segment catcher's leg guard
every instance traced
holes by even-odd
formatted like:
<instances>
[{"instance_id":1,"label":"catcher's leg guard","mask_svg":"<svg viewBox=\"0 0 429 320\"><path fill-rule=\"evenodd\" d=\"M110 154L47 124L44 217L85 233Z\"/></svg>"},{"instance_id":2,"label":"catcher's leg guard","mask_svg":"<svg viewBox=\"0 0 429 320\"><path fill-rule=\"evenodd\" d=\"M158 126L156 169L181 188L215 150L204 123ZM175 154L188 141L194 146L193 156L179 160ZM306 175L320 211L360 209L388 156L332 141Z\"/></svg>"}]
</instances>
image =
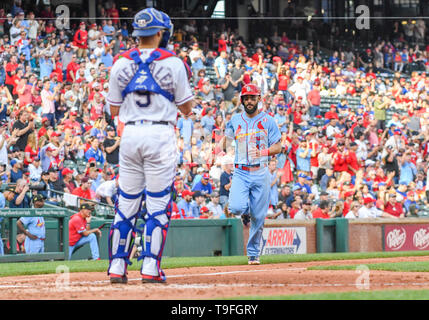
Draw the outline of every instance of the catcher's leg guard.
<instances>
[{"instance_id":1,"label":"catcher's leg guard","mask_svg":"<svg viewBox=\"0 0 429 320\"><path fill-rule=\"evenodd\" d=\"M149 200L156 200L152 198L155 198L161 202L168 201L165 209L151 213L149 207L145 216L144 241L142 238L142 255L139 259L144 259L141 270L141 274L145 277L153 277L156 282L165 282L166 278L161 266L161 260L166 238L172 211L172 203L175 196L175 190L173 186L170 186L160 192L155 193L155 192L146 191L147 200L147 204L149 204Z\"/></svg>"},{"instance_id":2,"label":"catcher's leg guard","mask_svg":"<svg viewBox=\"0 0 429 320\"><path fill-rule=\"evenodd\" d=\"M115 204L115 210L116 214L114 223L111 225L108 244L109 256L109 265L108 274L113 273L113 274L126 275L127 266L132 264L130 260L130 256L134 242L136 232L142 232L135 227L137 219L139 218L141 212L142 202L144 198L144 191L135 195L131 195L124 192L118 188L118 199ZM128 217L119 208L119 201L127 201L135 208L138 201L138 207L137 212ZM126 263L122 263L114 259L121 259ZM114 267L111 263L115 260Z\"/></svg>"}]
</instances>

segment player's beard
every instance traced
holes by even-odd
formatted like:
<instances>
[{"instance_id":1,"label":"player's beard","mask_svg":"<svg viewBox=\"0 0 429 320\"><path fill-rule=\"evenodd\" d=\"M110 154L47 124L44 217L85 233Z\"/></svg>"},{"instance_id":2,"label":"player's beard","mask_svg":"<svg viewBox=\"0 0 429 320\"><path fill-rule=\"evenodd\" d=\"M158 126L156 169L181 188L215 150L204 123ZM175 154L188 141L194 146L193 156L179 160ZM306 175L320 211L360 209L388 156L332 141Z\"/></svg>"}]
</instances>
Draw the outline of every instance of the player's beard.
<instances>
[{"instance_id":1,"label":"player's beard","mask_svg":"<svg viewBox=\"0 0 429 320\"><path fill-rule=\"evenodd\" d=\"M247 105L244 103L243 102L245 112L250 115L251 115L257 111L258 107L258 103L255 103L255 105L251 104L253 103L248 102Z\"/></svg>"}]
</instances>

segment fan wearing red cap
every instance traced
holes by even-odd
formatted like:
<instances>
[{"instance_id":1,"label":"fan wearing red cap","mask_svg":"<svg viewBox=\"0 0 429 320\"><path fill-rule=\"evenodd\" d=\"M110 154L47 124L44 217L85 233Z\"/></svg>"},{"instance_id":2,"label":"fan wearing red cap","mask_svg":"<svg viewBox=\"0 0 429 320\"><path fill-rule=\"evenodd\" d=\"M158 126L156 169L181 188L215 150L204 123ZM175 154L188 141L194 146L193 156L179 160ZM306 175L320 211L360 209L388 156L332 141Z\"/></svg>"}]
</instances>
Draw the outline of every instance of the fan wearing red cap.
<instances>
[{"instance_id":1,"label":"fan wearing red cap","mask_svg":"<svg viewBox=\"0 0 429 320\"><path fill-rule=\"evenodd\" d=\"M74 170L71 169L66 167L61 172L62 180L65 186L67 192L72 194L76 187L75 181L74 183L73 178Z\"/></svg>"},{"instance_id":2,"label":"fan wearing red cap","mask_svg":"<svg viewBox=\"0 0 429 320\"><path fill-rule=\"evenodd\" d=\"M47 133L47 129L50 123L48 118L47 117L43 117L41 121L42 126L40 128L38 131L37 135L39 139Z\"/></svg>"},{"instance_id":3,"label":"fan wearing red cap","mask_svg":"<svg viewBox=\"0 0 429 320\"><path fill-rule=\"evenodd\" d=\"M288 89L288 90L293 96L295 98L300 96L303 97L303 103L307 103L307 95L308 91L307 90L307 85L305 81L304 83L304 78L302 74L298 74L300 75L295 75L295 81Z\"/></svg>"},{"instance_id":4,"label":"fan wearing red cap","mask_svg":"<svg viewBox=\"0 0 429 320\"><path fill-rule=\"evenodd\" d=\"M88 33L86 30L86 26L85 22L82 21L79 25L79 31L78 29L74 35L73 40L73 42L74 46L78 47L78 49L77 54L78 58L86 57L88 54Z\"/></svg>"},{"instance_id":5,"label":"fan wearing red cap","mask_svg":"<svg viewBox=\"0 0 429 320\"><path fill-rule=\"evenodd\" d=\"M178 213L177 215L173 215L171 219L185 219L192 218L192 196L195 194L189 190L185 189L182 193L181 195L182 199L177 203Z\"/></svg>"},{"instance_id":6,"label":"fan wearing red cap","mask_svg":"<svg viewBox=\"0 0 429 320\"><path fill-rule=\"evenodd\" d=\"M192 189L193 192L198 191L206 195L210 195L213 191L213 187L211 183L210 182L209 183L210 179L209 173L205 173L201 176L201 180L195 184L195 185Z\"/></svg>"},{"instance_id":7,"label":"fan wearing red cap","mask_svg":"<svg viewBox=\"0 0 429 320\"><path fill-rule=\"evenodd\" d=\"M376 200L375 199L370 197L367 197L363 199L363 205L358 211L359 218L374 218L381 217L385 216L383 212L384 211L379 210L375 205Z\"/></svg>"},{"instance_id":8,"label":"fan wearing red cap","mask_svg":"<svg viewBox=\"0 0 429 320\"><path fill-rule=\"evenodd\" d=\"M69 116L65 121L64 119L64 128L67 129L71 129L72 135L74 136L81 135L82 131L82 128L80 124L77 120L78 113L75 111L70 111Z\"/></svg>"},{"instance_id":9,"label":"fan wearing red cap","mask_svg":"<svg viewBox=\"0 0 429 320\"><path fill-rule=\"evenodd\" d=\"M209 219L213 217L213 213L205 206L203 206L200 210L200 217L198 218L203 219Z\"/></svg>"},{"instance_id":10,"label":"fan wearing red cap","mask_svg":"<svg viewBox=\"0 0 429 320\"><path fill-rule=\"evenodd\" d=\"M88 32L88 47L90 51L93 51L97 46L97 41L100 37L100 35L101 35L99 30L97 30L97 24L94 23L90 25L90 28Z\"/></svg>"}]
</instances>

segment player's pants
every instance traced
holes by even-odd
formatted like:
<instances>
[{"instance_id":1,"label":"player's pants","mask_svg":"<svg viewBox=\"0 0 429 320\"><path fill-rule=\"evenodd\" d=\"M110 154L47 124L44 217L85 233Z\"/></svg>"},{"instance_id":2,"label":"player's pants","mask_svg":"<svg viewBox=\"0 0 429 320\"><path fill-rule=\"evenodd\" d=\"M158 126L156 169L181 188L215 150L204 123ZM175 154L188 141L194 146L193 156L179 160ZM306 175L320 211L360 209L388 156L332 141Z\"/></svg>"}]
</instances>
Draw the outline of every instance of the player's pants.
<instances>
[{"instance_id":1,"label":"player's pants","mask_svg":"<svg viewBox=\"0 0 429 320\"><path fill-rule=\"evenodd\" d=\"M269 205L270 189L270 177L268 168L264 168L252 172L246 171L236 168L234 171L229 197L229 210L236 215L245 214L250 210L251 224L249 234L249 239L247 245L247 256L260 256L260 244L262 236L263 228Z\"/></svg>"},{"instance_id":2,"label":"player's pants","mask_svg":"<svg viewBox=\"0 0 429 320\"><path fill-rule=\"evenodd\" d=\"M163 249L165 243L170 214L166 211L171 199L171 193L165 190L172 186L176 171L177 148L174 127L165 125L126 125L122 135L120 148L119 185L118 209L113 223L123 230L111 229L111 261L108 273L125 275L127 264L132 247L134 235L131 227L136 225L137 216L141 209L141 204L145 194L146 213L144 234L142 238L144 256L141 274L156 276L161 275L160 263ZM122 223L124 217L129 220L128 224ZM124 239L127 227L129 231ZM121 254L123 258L114 258Z\"/></svg>"},{"instance_id":3,"label":"player's pants","mask_svg":"<svg viewBox=\"0 0 429 320\"><path fill-rule=\"evenodd\" d=\"M89 243L91 252L91 255L93 260L97 260L99 257L99 248L98 244L97 237L94 233L92 233L87 236L83 236L78 240L74 246L69 246L69 261L75 249L76 248L82 246L88 243Z\"/></svg>"},{"instance_id":4,"label":"player's pants","mask_svg":"<svg viewBox=\"0 0 429 320\"><path fill-rule=\"evenodd\" d=\"M44 240L36 239L37 240L32 240L28 237L25 238L24 246L26 253L32 254L33 253L43 253L44 251Z\"/></svg>"}]
</instances>

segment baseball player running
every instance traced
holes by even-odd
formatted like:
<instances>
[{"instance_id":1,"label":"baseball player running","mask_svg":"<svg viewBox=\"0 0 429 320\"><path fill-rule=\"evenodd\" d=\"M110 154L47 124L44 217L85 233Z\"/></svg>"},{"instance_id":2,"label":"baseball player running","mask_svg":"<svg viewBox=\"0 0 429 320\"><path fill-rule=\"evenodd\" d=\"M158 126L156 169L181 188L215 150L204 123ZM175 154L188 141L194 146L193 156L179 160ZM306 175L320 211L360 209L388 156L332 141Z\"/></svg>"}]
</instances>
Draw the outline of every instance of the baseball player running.
<instances>
[{"instance_id":1,"label":"baseball player running","mask_svg":"<svg viewBox=\"0 0 429 320\"><path fill-rule=\"evenodd\" d=\"M135 15L133 24L134 30L132 36L138 38L138 48L132 49L116 57L111 72L107 101L110 105L112 117L119 115L119 120L125 124L120 145L118 200L116 204L116 213L109 237L109 263L108 273L111 283L127 283L127 265L131 264L129 258L133 247L137 219L140 215L145 219L142 256L138 259L143 259L141 274L143 283L163 283L167 280L161 268L161 260L170 219L174 192L173 184L176 172L176 163L177 151L174 127L176 123L178 109L184 114L189 114L193 106L193 95L189 83L189 68L174 54L164 49L173 31L173 26L168 15L153 8L146 8ZM142 213L142 201L145 201L146 210Z\"/></svg>"},{"instance_id":2,"label":"baseball player running","mask_svg":"<svg viewBox=\"0 0 429 320\"><path fill-rule=\"evenodd\" d=\"M247 248L248 264L259 264L260 246L264 222L269 207L270 197L270 177L268 169L268 157L281 152L281 134L274 119L266 113L257 109L261 98L259 87L253 84L243 86L241 93L241 99L245 112L233 116L226 126L224 137L235 140L235 167L229 197L229 209L234 215L245 214L250 214L251 223ZM226 139L220 140L225 150Z\"/></svg>"}]
</instances>

